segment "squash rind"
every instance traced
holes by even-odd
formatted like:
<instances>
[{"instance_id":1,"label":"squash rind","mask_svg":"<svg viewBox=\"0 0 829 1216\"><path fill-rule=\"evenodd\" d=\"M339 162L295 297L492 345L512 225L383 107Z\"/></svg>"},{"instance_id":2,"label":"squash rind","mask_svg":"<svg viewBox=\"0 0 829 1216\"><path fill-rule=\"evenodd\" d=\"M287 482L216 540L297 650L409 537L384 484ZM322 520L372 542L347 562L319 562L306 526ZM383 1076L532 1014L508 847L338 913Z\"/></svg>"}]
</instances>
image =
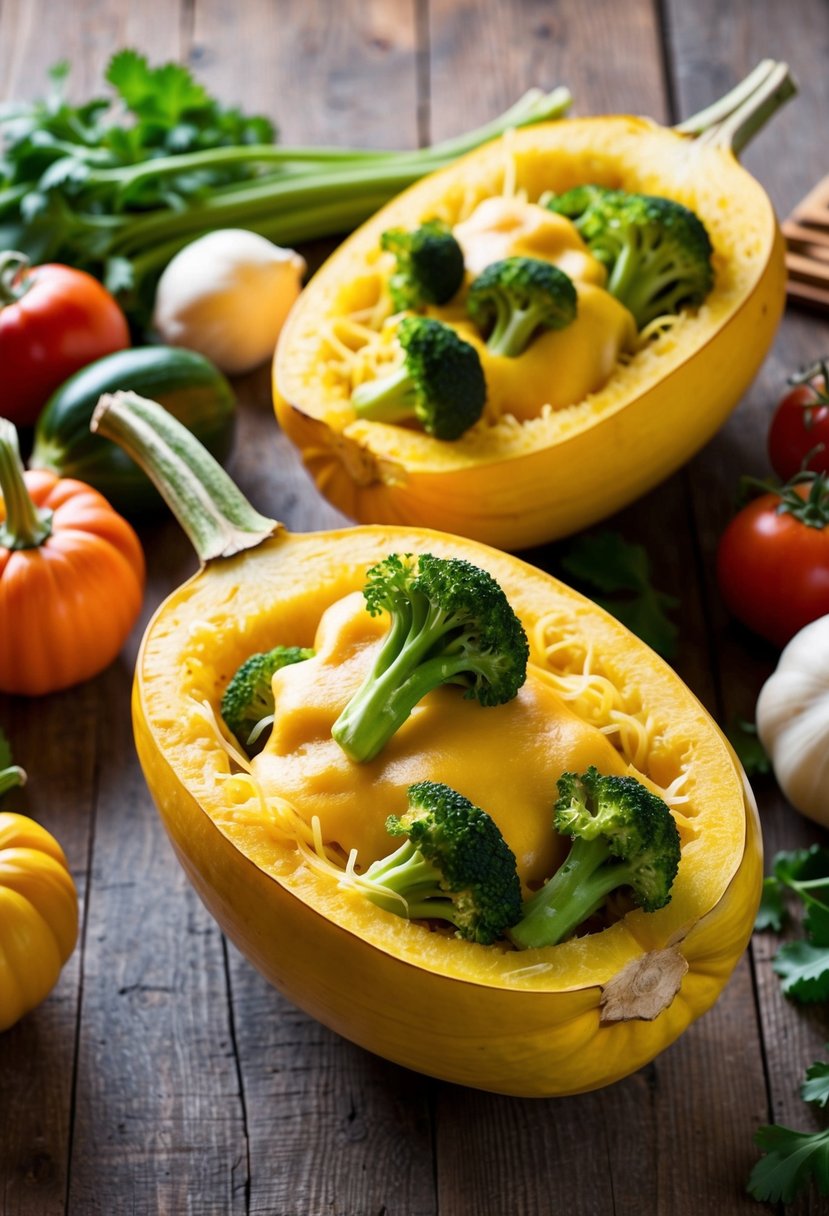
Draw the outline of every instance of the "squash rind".
<instances>
[{"instance_id":1,"label":"squash rind","mask_svg":"<svg viewBox=\"0 0 829 1216\"><path fill-rule=\"evenodd\" d=\"M320 491L349 516L367 522L440 527L508 550L531 546L572 533L620 509L680 467L713 436L751 383L773 339L785 300L784 245L772 207L761 187L725 149L700 147L686 137L643 120L619 117L567 120L511 133L508 144L489 145L405 191L342 244L305 289L282 332L274 363L274 401L279 422L300 451ZM383 229L420 222L468 178L471 193L507 147L529 180L539 176L544 157L563 156L568 141L575 149L559 175L560 189L592 170L599 179L673 197L696 207L713 232L718 283L702 310L658 346L665 371L661 375L649 355L641 370L621 377L615 401L613 382L578 406L557 412L550 423L514 429L512 435L476 429L451 445L403 428L352 420L347 401L335 399L322 380L319 332L323 320L337 315L339 287L372 266ZM745 231L722 215L727 203L744 219Z\"/></svg>"},{"instance_id":2,"label":"squash rind","mask_svg":"<svg viewBox=\"0 0 829 1216\"><path fill-rule=\"evenodd\" d=\"M327 534L280 535L253 552L211 566L171 596L148 627L138 661L133 699L136 744L145 775L180 860L203 901L238 947L286 997L347 1038L402 1065L461 1084L527 1097L576 1093L610 1083L652 1059L716 1000L751 933L761 882L761 845L756 808L728 746L701 706L663 662L596 606L524 563L471 542L424 531L367 528ZM677 738L693 751L699 779L718 809L708 814L706 831L687 845L673 902L658 914L631 913L603 932L547 950L520 953L448 939L374 908L316 874L269 833L266 824L235 816L233 782L226 779L227 759L201 718L194 688L215 705L238 656L257 646L272 620L268 602L281 604L280 626L299 632L309 612L308 587L326 586L318 605L353 590L360 573L384 552L419 550L462 555L495 573L525 624L544 610L547 598L566 604L598 650L611 656L622 677L646 686L654 713L683 724ZM690 965L675 999L653 1020L601 1024L602 989L627 963L669 946L681 951Z\"/></svg>"}]
</instances>

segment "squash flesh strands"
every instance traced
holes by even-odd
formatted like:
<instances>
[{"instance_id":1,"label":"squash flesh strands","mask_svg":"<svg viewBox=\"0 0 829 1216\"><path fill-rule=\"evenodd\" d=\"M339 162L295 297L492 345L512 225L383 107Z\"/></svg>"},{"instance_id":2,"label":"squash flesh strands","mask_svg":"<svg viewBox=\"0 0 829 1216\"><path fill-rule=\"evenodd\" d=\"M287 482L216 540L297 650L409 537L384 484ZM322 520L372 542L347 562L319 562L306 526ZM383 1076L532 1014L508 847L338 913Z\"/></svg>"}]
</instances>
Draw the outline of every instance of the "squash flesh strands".
<instances>
[{"instance_id":1,"label":"squash flesh strands","mask_svg":"<svg viewBox=\"0 0 829 1216\"><path fill-rule=\"evenodd\" d=\"M133 458L156 465L157 484L172 475L176 488L166 487L204 566L158 609L142 641L134 683L133 716L137 749L147 781L178 856L205 904L239 948L288 998L340 1034L395 1062L457 1083L526 1097L575 1093L609 1084L653 1058L714 1002L750 938L763 872L758 820L749 789L722 734L678 677L611 617L563 584L517 559L468 540L424 529L371 527L294 535L256 511L228 487L192 439L155 407L128 394L101 401L92 426L128 448ZM483 946L438 933L373 906L361 893L346 825L338 839L326 838L318 819L257 778L258 768L217 736L215 721L223 687L243 658L278 641L310 645L315 624L327 609L363 586L366 570L392 551L463 557L495 576L527 630L536 682L573 692L572 712L556 699L556 731L574 723L579 749L610 748L620 772L638 761L642 777L670 800L684 847L670 905L655 913L629 912L605 929L551 948L519 952L503 944ZM376 797L362 802L363 816L384 816L401 808L378 805ZM469 769L483 767L488 757L470 740ZM224 505L204 506L204 492L190 480L217 492ZM332 862L345 869L342 883L332 876ZM495 722L502 708L480 711ZM178 452L163 455L168 435ZM567 755L575 768L584 757Z\"/></svg>"},{"instance_id":2,"label":"squash flesh strands","mask_svg":"<svg viewBox=\"0 0 829 1216\"><path fill-rule=\"evenodd\" d=\"M431 525L512 551L556 539L605 518L666 478L712 437L753 379L771 343L785 302L784 245L773 209L762 187L737 163L736 154L795 89L786 65L766 60L725 99L673 129L630 116L575 118L515 131L409 188L343 243L307 285L282 332L273 368L274 401L279 423L298 448L320 491L341 511L362 522ZM388 270L378 258L381 236L386 229L412 229L433 216L455 227L488 197L536 200L586 182L675 199L699 215L713 242L715 286L700 308L653 322L629 351L602 367L591 365L611 334L609 315L600 334L575 336L579 317L588 313L586 297L574 327L536 338L511 369L479 347L490 394L484 420L451 443L442 443L414 428L385 425L358 418L349 400L356 386L381 373L388 359ZM469 335L456 309L431 313ZM573 383L575 396L558 398L563 382Z\"/></svg>"}]
</instances>

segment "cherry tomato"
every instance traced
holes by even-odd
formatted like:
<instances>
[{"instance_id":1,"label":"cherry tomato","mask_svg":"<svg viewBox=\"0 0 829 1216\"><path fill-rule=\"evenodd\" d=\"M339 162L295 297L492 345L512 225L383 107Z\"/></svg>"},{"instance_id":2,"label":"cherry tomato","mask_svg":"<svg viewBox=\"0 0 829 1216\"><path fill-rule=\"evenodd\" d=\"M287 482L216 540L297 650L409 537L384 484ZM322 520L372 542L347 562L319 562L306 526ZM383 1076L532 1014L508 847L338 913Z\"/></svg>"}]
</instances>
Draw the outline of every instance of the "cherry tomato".
<instances>
[{"instance_id":1,"label":"cherry tomato","mask_svg":"<svg viewBox=\"0 0 829 1216\"><path fill-rule=\"evenodd\" d=\"M74 372L101 357L131 345L127 320L114 298L97 280L85 272L57 264L46 264L31 269L22 254L0 254L0 367L2 371L2 397L0 412L18 426L33 426L49 395Z\"/></svg>"},{"instance_id":2,"label":"cherry tomato","mask_svg":"<svg viewBox=\"0 0 829 1216\"><path fill-rule=\"evenodd\" d=\"M768 435L768 452L773 469L784 482L788 482L797 472L804 468L815 472L829 472L829 390L826 361L821 361L805 368L789 380L794 387L781 400L773 416Z\"/></svg>"},{"instance_id":3,"label":"cherry tomato","mask_svg":"<svg viewBox=\"0 0 829 1216\"><path fill-rule=\"evenodd\" d=\"M722 596L732 614L759 635L781 647L807 623L829 613L829 484L824 474L787 485L779 491L766 493L746 505L730 522L720 540L717 557L717 577Z\"/></svg>"}]
</instances>

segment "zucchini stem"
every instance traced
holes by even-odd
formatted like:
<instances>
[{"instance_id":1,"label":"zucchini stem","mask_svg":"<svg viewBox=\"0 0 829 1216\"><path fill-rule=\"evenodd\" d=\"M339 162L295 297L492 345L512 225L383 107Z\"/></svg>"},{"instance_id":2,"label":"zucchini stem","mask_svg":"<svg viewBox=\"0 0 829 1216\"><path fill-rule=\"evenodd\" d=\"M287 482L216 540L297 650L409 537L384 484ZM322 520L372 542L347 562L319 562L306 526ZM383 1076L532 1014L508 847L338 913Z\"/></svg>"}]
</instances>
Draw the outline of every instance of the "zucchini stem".
<instances>
[{"instance_id":1,"label":"zucchini stem","mask_svg":"<svg viewBox=\"0 0 829 1216\"><path fill-rule=\"evenodd\" d=\"M148 475L164 498L191 542L202 564L220 557L230 557L258 545L275 533L282 525L256 511L225 471L190 431L159 404L132 392L121 391L100 396L90 423L91 430L117 443Z\"/></svg>"}]
</instances>

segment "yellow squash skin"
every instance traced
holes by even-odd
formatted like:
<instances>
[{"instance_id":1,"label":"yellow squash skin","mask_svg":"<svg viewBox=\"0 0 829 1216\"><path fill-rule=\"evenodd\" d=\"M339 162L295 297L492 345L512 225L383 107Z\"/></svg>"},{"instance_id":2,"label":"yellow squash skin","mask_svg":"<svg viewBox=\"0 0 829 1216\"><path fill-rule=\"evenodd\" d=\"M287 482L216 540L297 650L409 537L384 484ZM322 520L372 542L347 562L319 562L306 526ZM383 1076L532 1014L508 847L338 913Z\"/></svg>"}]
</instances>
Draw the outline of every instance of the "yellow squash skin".
<instances>
[{"instance_id":1,"label":"yellow squash skin","mask_svg":"<svg viewBox=\"0 0 829 1216\"><path fill-rule=\"evenodd\" d=\"M713 436L748 387L771 344L785 300L784 246L772 206L763 189L725 148L704 144L640 117L613 116L567 120L515 131L406 190L342 244L306 287L282 332L274 361L274 401L279 422L298 448L319 489L341 510L359 521L437 527L509 550L526 547L567 535L611 514L667 477ZM374 308L382 298L390 266L378 250L381 232L392 227L410 228L435 215L453 224L467 217L484 197L524 192L530 202L587 181L673 198L695 210L707 227L714 246L715 287L698 313L687 315L615 371L605 385L573 406L550 410L528 422L505 418L492 426L492 414L455 442L440 442L414 428L356 420L327 335L349 314Z\"/></svg>"},{"instance_id":2,"label":"yellow squash skin","mask_svg":"<svg viewBox=\"0 0 829 1216\"><path fill-rule=\"evenodd\" d=\"M30 818L4 811L0 816L0 1031L5 1030L45 999L56 983L62 968L74 949L78 928L78 905L76 891L63 850L51 834Z\"/></svg>"},{"instance_id":3,"label":"yellow squash skin","mask_svg":"<svg viewBox=\"0 0 829 1216\"><path fill-rule=\"evenodd\" d=\"M137 664L133 703L136 742L145 776L181 862L205 904L251 962L292 1001L347 1038L402 1065L460 1084L523 1096L566 1095L606 1085L637 1069L667 1046L717 998L750 937L761 884L761 844L756 809L739 767L715 724L670 668L612 618L584 598L520 560L476 543L424 530L369 527L317 534L276 534L251 552L211 563L165 601L147 629ZM602 696L649 726L647 747L634 730L610 735L624 764L635 762L647 781L687 794L689 801L674 806L684 849L671 904L657 913L629 912L606 929L547 949L524 952L472 944L382 911L314 865L290 840L284 806L269 790L267 801L229 759L210 723L228 680L244 657L277 643L311 645L320 617L330 605L363 586L365 570L390 552L423 552L462 557L489 570L500 583L528 631L532 663L552 674L584 655ZM568 706L594 726L602 721L576 697ZM504 757L504 782L509 782L509 756Z\"/></svg>"}]
</instances>

